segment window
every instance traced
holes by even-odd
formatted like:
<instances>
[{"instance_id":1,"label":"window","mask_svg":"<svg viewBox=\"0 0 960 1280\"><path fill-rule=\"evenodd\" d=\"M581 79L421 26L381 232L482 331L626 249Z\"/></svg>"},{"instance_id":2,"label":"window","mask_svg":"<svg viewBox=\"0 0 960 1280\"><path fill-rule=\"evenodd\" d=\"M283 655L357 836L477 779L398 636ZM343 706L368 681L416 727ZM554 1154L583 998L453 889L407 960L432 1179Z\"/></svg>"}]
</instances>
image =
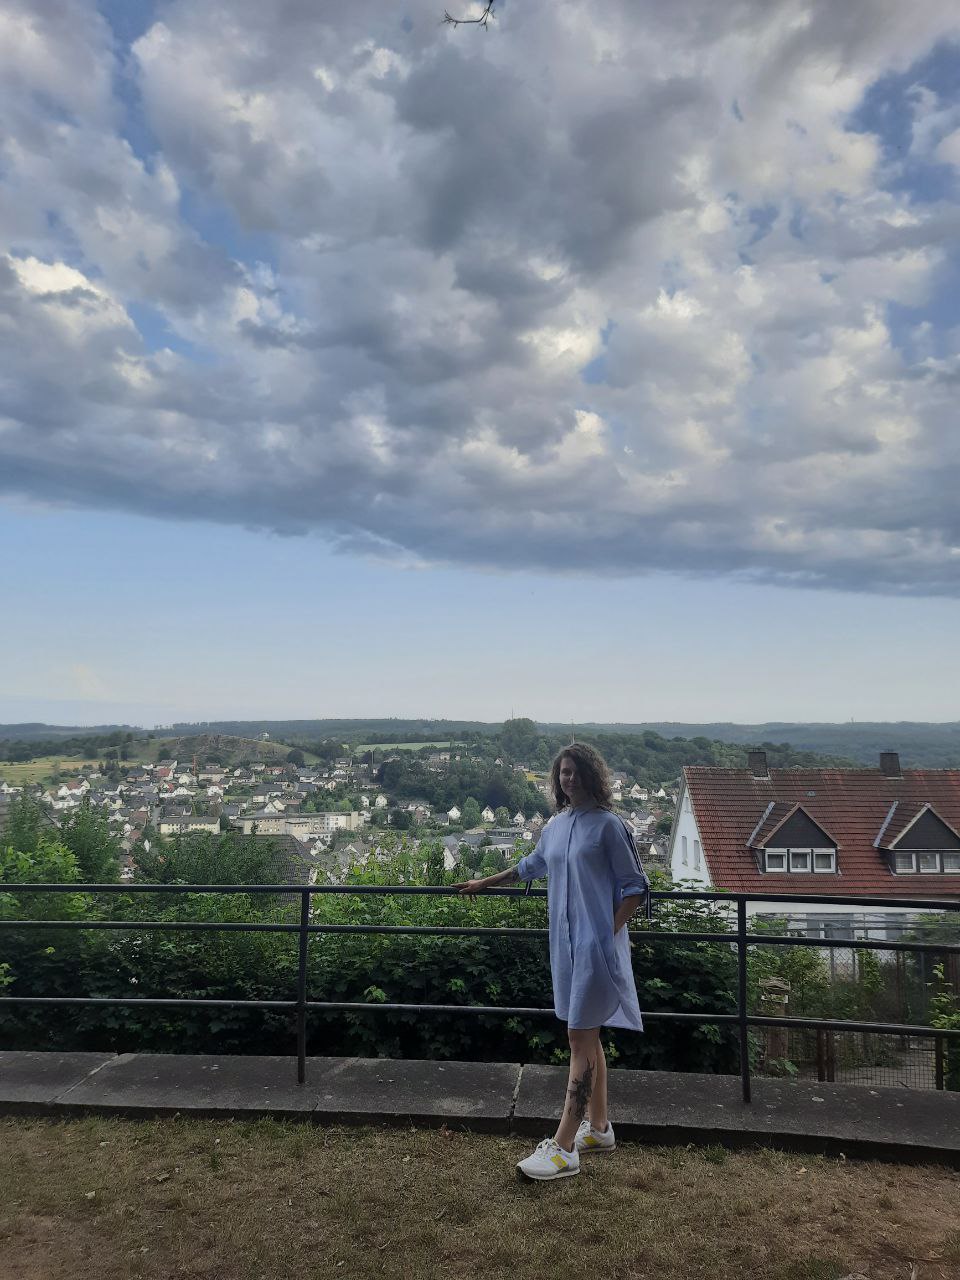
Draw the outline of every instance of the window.
<instances>
[{"instance_id":1,"label":"window","mask_svg":"<svg viewBox=\"0 0 960 1280\"><path fill-rule=\"evenodd\" d=\"M909 873L915 871L914 860L914 855L910 853L902 853L898 852L895 856L895 868L897 873Z\"/></svg>"},{"instance_id":2,"label":"window","mask_svg":"<svg viewBox=\"0 0 960 1280\"><path fill-rule=\"evenodd\" d=\"M939 872L939 855L935 852L920 852L918 855L919 871L922 873L934 873Z\"/></svg>"},{"instance_id":3,"label":"window","mask_svg":"<svg viewBox=\"0 0 960 1280\"><path fill-rule=\"evenodd\" d=\"M943 866L944 872L960 872L960 852L945 852L943 855Z\"/></svg>"},{"instance_id":4,"label":"window","mask_svg":"<svg viewBox=\"0 0 960 1280\"><path fill-rule=\"evenodd\" d=\"M682 863L684 866L688 865L688 838L684 835L682 838Z\"/></svg>"},{"instance_id":5,"label":"window","mask_svg":"<svg viewBox=\"0 0 960 1280\"><path fill-rule=\"evenodd\" d=\"M790 848L766 850L764 866L765 871L804 873L816 872L823 873L836 873L836 851L831 849L819 850Z\"/></svg>"},{"instance_id":6,"label":"window","mask_svg":"<svg viewBox=\"0 0 960 1280\"><path fill-rule=\"evenodd\" d=\"M694 842L694 866L698 871L701 867L701 846L699 840L695 839Z\"/></svg>"}]
</instances>

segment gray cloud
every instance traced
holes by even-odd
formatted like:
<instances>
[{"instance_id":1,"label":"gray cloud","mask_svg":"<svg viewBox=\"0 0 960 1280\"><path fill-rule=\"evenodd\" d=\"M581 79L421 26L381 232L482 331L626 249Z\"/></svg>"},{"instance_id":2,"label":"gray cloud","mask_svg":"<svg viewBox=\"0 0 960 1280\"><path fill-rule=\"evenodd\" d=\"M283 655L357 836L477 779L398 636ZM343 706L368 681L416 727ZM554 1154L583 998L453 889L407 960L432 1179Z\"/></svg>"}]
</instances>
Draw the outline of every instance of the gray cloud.
<instances>
[{"instance_id":1,"label":"gray cloud","mask_svg":"<svg viewBox=\"0 0 960 1280\"><path fill-rule=\"evenodd\" d=\"M952 335L928 324L899 347L887 320L889 303L923 311L957 237L957 207L886 187L879 141L845 126L867 88L888 70L908 67L955 30L945 1L908 14L892 0L648 4L534 1L506 9L489 35L441 27L433 1L332 3L173 0L129 52L118 49L91 3L12 4L14 40L0 57L0 105L9 124L0 152L0 488L52 500L327 536L343 552L454 564L629 575L659 569L858 590L957 594L960 563ZM139 154L124 137L129 101L116 96L118 77L128 76L156 150ZM952 116L920 95L922 145L930 155Z\"/></svg>"}]
</instances>

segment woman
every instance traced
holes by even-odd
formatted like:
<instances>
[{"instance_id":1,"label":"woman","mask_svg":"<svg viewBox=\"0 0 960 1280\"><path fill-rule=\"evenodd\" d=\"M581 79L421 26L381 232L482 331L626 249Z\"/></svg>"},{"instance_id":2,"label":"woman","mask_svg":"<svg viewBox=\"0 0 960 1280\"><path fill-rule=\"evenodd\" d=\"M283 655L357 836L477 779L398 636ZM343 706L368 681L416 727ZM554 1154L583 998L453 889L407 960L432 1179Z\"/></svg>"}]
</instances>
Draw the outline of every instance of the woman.
<instances>
[{"instance_id":1,"label":"woman","mask_svg":"<svg viewBox=\"0 0 960 1280\"><path fill-rule=\"evenodd\" d=\"M547 877L551 968L556 1015L567 1024L571 1056L565 1105L555 1136L540 1143L534 1153L516 1166L522 1175L538 1181L578 1175L581 1152L614 1150L614 1131L608 1120L606 1064L600 1037L601 1025L643 1030L632 968L627 924L650 887L623 822L611 812L611 792L605 763L597 751L583 743L565 747L552 763L551 784L557 811L544 828L536 849L511 869L458 886L461 893L471 895L494 886Z\"/></svg>"}]
</instances>

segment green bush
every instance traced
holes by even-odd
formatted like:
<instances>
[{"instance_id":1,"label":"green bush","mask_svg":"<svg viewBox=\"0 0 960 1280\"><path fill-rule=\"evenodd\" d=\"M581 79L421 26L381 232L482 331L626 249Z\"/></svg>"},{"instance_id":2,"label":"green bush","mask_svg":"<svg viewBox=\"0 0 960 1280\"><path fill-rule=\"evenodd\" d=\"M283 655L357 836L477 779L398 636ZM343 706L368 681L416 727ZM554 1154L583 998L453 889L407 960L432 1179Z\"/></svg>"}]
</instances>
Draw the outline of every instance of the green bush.
<instances>
[{"instance_id":1,"label":"green bush","mask_svg":"<svg viewBox=\"0 0 960 1280\"><path fill-rule=\"evenodd\" d=\"M371 1011L312 1012L308 1018L309 1054L538 1062L562 1061L567 1051L565 1028L552 1016L375 1011L382 1003L550 1008L552 1000L547 938L330 933L312 935L308 955L308 999L371 1005ZM293 1000L296 990L297 934L137 929L139 921L294 923L299 919L299 899L283 902L274 896L121 892L107 895L29 895L33 903L0 894L0 906L7 918L40 918L41 910L68 913L75 918L131 921L131 930L4 930L7 995ZM8 1048L290 1054L295 1044L292 1010L53 1006L11 1006L0 1014L0 1035ZM314 895L313 924L546 928L546 903L542 897L347 894ZM724 944L643 941L642 935L633 947L640 1006L645 1010L731 1012L735 1007L736 964L733 950ZM736 1037L725 1029L649 1019L645 1035L612 1030L604 1034L612 1062L622 1066L668 1070L737 1071ZM399 840L393 861L352 871L350 885L394 885L453 880L438 865L434 850L415 854ZM26 864L13 851L0 868L0 879L77 879L77 868L67 851L47 849L47 862ZM709 905L661 904L656 928L717 930L721 917ZM183 860L211 872L193 837L182 848ZM220 867L222 883L240 883L237 866ZM221 838L219 853L249 856Z\"/></svg>"}]
</instances>

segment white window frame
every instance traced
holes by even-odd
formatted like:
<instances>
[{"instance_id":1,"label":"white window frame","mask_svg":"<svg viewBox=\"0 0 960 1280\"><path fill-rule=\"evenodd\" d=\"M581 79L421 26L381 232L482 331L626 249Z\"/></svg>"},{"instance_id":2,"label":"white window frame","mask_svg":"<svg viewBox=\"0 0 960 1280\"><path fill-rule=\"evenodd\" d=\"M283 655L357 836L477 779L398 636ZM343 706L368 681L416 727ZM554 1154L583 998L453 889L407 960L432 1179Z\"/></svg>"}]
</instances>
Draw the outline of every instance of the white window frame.
<instances>
[{"instance_id":1,"label":"white window frame","mask_svg":"<svg viewBox=\"0 0 960 1280\"><path fill-rule=\"evenodd\" d=\"M681 837L682 857L682 866L688 866L688 839L685 835Z\"/></svg>"},{"instance_id":2,"label":"white window frame","mask_svg":"<svg viewBox=\"0 0 960 1280\"><path fill-rule=\"evenodd\" d=\"M789 850L789 868L792 873L805 874L811 872L812 866L812 850L808 848L791 848ZM794 861L801 858L805 858L806 862L806 866L795 866Z\"/></svg>"},{"instance_id":3,"label":"white window frame","mask_svg":"<svg viewBox=\"0 0 960 1280\"><path fill-rule=\"evenodd\" d=\"M765 850L765 871L775 873L784 873L788 872L788 859L786 850ZM780 860L781 865L777 866L771 865L771 858Z\"/></svg>"},{"instance_id":4,"label":"white window frame","mask_svg":"<svg viewBox=\"0 0 960 1280\"><path fill-rule=\"evenodd\" d=\"M702 857L701 845L699 839L694 839L693 845L694 849L694 868L699 871L701 869Z\"/></svg>"},{"instance_id":5,"label":"white window frame","mask_svg":"<svg viewBox=\"0 0 960 1280\"><path fill-rule=\"evenodd\" d=\"M812 849L813 872L817 874L836 874L836 851L833 849ZM829 858L831 864L827 867L818 867L817 862L818 858Z\"/></svg>"},{"instance_id":6,"label":"white window frame","mask_svg":"<svg viewBox=\"0 0 960 1280\"><path fill-rule=\"evenodd\" d=\"M960 850L949 850L943 852L943 869L945 873L960 873ZM954 865L948 868L947 863L947 858L954 859Z\"/></svg>"},{"instance_id":7,"label":"white window frame","mask_svg":"<svg viewBox=\"0 0 960 1280\"><path fill-rule=\"evenodd\" d=\"M896 874L911 874L916 872L916 857L914 853L905 851L895 851L894 856L894 866ZM909 867L903 867L899 864L901 859L909 859L910 863Z\"/></svg>"},{"instance_id":8,"label":"white window frame","mask_svg":"<svg viewBox=\"0 0 960 1280\"><path fill-rule=\"evenodd\" d=\"M940 856L937 852L928 850L917 851L917 869L920 874L938 874L941 869L941 863ZM935 865L925 867L923 864L924 859L932 859Z\"/></svg>"}]
</instances>

